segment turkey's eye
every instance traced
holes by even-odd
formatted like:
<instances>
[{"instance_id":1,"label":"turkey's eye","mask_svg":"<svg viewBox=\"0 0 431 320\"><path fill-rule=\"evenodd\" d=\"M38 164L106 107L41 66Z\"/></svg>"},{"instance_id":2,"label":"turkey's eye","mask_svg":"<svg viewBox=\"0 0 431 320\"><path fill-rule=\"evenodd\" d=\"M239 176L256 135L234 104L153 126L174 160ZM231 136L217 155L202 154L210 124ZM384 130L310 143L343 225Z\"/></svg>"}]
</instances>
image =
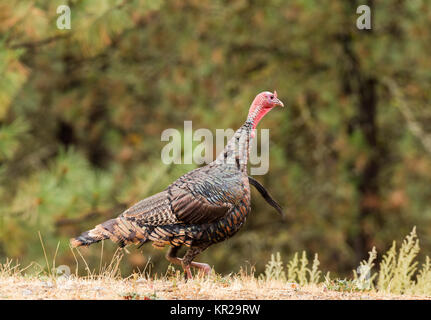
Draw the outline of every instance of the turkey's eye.
<instances>
[{"instance_id":1,"label":"turkey's eye","mask_svg":"<svg viewBox=\"0 0 431 320\"><path fill-rule=\"evenodd\" d=\"M271 100L275 98L274 97L272 94L270 97Z\"/></svg>"}]
</instances>

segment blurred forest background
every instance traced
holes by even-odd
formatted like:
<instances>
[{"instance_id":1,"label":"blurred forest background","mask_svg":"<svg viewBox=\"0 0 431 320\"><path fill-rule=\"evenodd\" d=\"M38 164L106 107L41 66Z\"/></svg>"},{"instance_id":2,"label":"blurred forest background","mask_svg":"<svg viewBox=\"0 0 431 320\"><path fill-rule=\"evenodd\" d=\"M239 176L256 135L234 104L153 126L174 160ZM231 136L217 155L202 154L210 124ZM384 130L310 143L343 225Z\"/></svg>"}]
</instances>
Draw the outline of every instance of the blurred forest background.
<instances>
[{"instance_id":1,"label":"blurred forest background","mask_svg":"<svg viewBox=\"0 0 431 320\"><path fill-rule=\"evenodd\" d=\"M261 272L271 254L280 251L285 261L296 251L318 252L322 270L345 274L355 268L373 246L385 252L394 239L402 239L416 224L423 255L431 253L431 2L424 0L335 1L277 0L174 0L92 1L0 0L0 262L12 257L24 264L34 261L45 264L38 230L52 259L58 243L57 264L76 265L67 240L107 219L114 217L139 200L160 191L195 165L164 165L161 160L161 132L168 128L183 129L184 120L192 120L194 129L238 128L245 120L250 103L258 92L276 89L287 108L275 110L262 121L258 128L270 128L270 170L266 175L256 177L285 208L287 218L284 222L253 189L251 215L242 230L234 237L205 251L197 260L211 263L218 272L227 273L252 264ZM168 265L163 251L154 250L149 244L139 249L130 248L121 266L125 274L138 267L142 269L150 258L155 272L164 273ZM372 11L372 30L356 29L357 6L368 3ZM68 4L71 9L71 30L57 30L57 5ZM81 250L92 268L99 265L101 243ZM103 259L110 260L116 245L105 242Z\"/></svg>"}]
</instances>

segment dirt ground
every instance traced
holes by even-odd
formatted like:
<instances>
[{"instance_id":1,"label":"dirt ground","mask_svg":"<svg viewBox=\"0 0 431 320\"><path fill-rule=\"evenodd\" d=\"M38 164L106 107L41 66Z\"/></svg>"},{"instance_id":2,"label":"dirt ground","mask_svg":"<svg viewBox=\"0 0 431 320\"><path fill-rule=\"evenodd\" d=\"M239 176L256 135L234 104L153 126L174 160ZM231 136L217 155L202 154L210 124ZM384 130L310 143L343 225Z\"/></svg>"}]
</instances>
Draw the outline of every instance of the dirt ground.
<instances>
[{"instance_id":1,"label":"dirt ground","mask_svg":"<svg viewBox=\"0 0 431 320\"><path fill-rule=\"evenodd\" d=\"M296 284L277 281L267 281L263 283L255 279L194 279L187 282L177 279L170 280L126 279L105 279L65 278L42 278L19 276L0 278L0 299L125 299L129 300L136 299L179 299L183 300L206 299L212 299L221 300L225 299L297 300L403 300L407 299L424 300L431 300L429 296L417 296L382 294L371 291L365 292L341 292L327 290L323 284L306 286L302 287Z\"/></svg>"}]
</instances>

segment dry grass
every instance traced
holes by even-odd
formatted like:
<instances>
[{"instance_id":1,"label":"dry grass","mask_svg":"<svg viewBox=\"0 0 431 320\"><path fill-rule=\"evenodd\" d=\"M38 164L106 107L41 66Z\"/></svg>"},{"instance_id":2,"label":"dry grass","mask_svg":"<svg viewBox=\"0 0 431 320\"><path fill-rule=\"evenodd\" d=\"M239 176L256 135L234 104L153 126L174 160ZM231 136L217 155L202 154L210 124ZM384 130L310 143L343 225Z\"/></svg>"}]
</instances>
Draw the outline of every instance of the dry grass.
<instances>
[{"instance_id":1,"label":"dry grass","mask_svg":"<svg viewBox=\"0 0 431 320\"><path fill-rule=\"evenodd\" d=\"M118 270L118 263L121 259L121 254L115 256L112 263L103 269L101 273L80 277L73 275L67 276L55 274L55 270L50 274L43 272L36 275L26 275L24 269L20 269L19 265L12 266L11 260L0 266L0 299L61 299L65 300L74 299L115 299L124 300L183 299L187 300L196 299L208 299L223 300L227 299L276 300L366 300L409 299L431 299L431 297L408 295L396 295L379 293L373 290L365 291L350 291L338 288L331 290L325 283L301 285L283 280L266 279L262 277L255 277L253 273L241 272L237 274L223 277L214 273L208 277L203 277L196 275L194 279L186 282L179 270L169 269L166 275L159 277L150 277L144 273L134 274L125 279L120 276Z\"/></svg>"},{"instance_id":2,"label":"dry grass","mask_svg":"<svg viewBox=\"0 0 431 320\"><path fill-rule=\"evenodd\" d=\"M352 279L331 279L329 272L323 278L317 254L310 263L305 252L301 255L295 254L290 262L285 266L279 254L272 255L263 274L256 276L253 270L247 271L241 270L238 274L221 276L213 272L209 277L195 276L194 280L184 281L184 275L171 265L164 276L151 276L145 269L126 278L121 277L119 268L124 252L120 249L115 253L111 261L104 265L100 264L97 271L92 271L78 249L71 250L76 262L75 274L65 266L56 267L55 258L50 262L44 248L42 237L40 237L46 263L45 267L35 264L23 268L9 260L0 265L0 299L141 299L145 300L160 299L210 299L221 300L225 299L298 300L348 300L424 299L431 300L431 261L428 256L420 268L416 257L419 251L419 243L414 228L397 250L395 242L382 258L378 271L374 271L377 252L373 247L368 260L361 262L358 272L354 271ZM87 273L86 277L78 276L78 269L84 267Z\"/></svg>"},{"instance_id":3,"label":"dry grass","mask_svg":"<svg viewBox=\"0 0 431 320\"><path fill-rule=\"evenodd\" d=\"M7 277L0 277L0 299L142 299L146 300L153 299L237 299L306 300L318 300L322 299L337 300L352 299L356 300L367 299L377 300L398 299L431 299L431 297L403 295L379 294L374 291L364 292L343 292L327 290L323 284L301 286L280 281L267 281L263 283L255 278L227 277L223 278L211 277L207 279L199 278L187 282L183 280L171 279L162 279L154 280L143 278L116 279L100 277L99 279L79 278L74 277L57 279L19 276L11 276Z\"/></svg>"}]
</instances>

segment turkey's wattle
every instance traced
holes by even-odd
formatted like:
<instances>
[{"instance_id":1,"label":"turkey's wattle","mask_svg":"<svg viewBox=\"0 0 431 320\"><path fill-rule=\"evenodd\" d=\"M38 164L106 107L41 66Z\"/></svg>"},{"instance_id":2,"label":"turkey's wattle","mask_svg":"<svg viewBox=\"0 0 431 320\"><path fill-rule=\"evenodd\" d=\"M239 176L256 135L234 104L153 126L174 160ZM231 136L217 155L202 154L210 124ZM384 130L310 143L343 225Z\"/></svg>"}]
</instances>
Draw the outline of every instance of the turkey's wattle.
<instances>
[{"instance_id":1,"label":"turkey's wattle","mask_svg":"<svg viewBox=\"0 0 431 320\"><path fill-rule=\"evenodd\" d=\"M254 136L253 131L265 114L278 105L283 106L282 102L277 98L277 93L263 92L256 96L250 108L246 122L237 130L220 155L212 162L205 166L193 170L182 176L170 185L163 191L140 201L125 211L119 217L107 221L71 240L72 247L85 246L106 239L110 239L122 246L129 244L143 244L151 240L154 247L161 248L167 245L171 247L166 256L169 261L182 266L188 279L192 277L190 267L194 267L209 273L211 269L209 265L192 261L196 256L211 245L227 239L235 234L245 222L250 210L250 184L256 187L266 201L281 213L281 208L271 197L262 185L247 174L250 141ZM189 248L182 259L177 257L177 251L183 245Z\"/></svg>"}]
</instances>

